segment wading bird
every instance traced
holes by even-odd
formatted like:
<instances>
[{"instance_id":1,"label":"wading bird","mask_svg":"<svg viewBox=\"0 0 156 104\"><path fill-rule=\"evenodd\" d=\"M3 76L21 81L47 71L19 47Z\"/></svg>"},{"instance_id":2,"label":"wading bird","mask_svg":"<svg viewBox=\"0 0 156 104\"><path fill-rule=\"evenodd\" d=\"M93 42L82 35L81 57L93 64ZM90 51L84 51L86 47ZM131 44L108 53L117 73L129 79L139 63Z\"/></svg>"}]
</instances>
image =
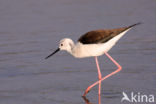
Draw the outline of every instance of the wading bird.
<instances>
[{"instance_id":1,"label":"wading bird","mask_svg":"<svg viewBox=\"0 0 156 104\"><path fill-rule=\"evenodd\" d=\"M83 95L84 97L89 92L91 88L98 84L99 84L99 88L98 93L100 96L101 92L101 81L102 81L111 76L115 74L121 70L122 68L107 52L112 48L121 37L133 27L140 24L141 23L137 23L130 26L120 28L104 30L98 30L90 31L86 33L79 38L77 43L75 45L74 43L71 39L67 38L65 38L60 41L59 48L56 50L51 54L44 59L46 59L50 57L60 50L64 50L71 54L72 55L77 58L94 57L95 57L95 60L98 72L98 76L99 80L88 87L85 91ZM118 68L117 70L113 72L102 78L102 77L98 61L97 56L99 56L103 55L104 53Z\"/></svg>"}]
</instances>

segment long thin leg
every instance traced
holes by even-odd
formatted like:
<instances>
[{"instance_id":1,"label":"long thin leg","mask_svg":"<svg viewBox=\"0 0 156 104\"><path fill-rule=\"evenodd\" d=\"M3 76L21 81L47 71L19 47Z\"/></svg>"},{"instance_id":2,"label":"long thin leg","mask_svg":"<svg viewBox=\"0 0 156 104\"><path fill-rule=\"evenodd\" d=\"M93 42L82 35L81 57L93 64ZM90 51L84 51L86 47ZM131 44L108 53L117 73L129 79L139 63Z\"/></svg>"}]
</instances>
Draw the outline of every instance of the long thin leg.
<instances>
[{"instance_id":1,"label":"long thin leg","mask_svg":"<svg viewBox=\"0 0 156 104\"><path fill-rule=\"evenodd\" d=\"M101 95L98 95L98 104L101 104Z\"/></svg>"},{"instance_id":2,"label":"long thin leg","mask_svg":"<svg viewBox=\"0 0 156 104\"><path fill-rule=\"evenodd\" d=\"M84 94L83 95L83 96L87 96L86 95L90 90L90 89L102 81L111 76L119 72L119 70L120 72L122 68L111 56L107 53L105 53L108 58L119 68L117 70L111 73L104 77L100 80L96 82L91 85L86 89Z\"/></svg>"},{"instance_id":3,"label":"long thin leg","mask_svg":"<svg viewBox=\"0 0 156 104\"><path fill-rule=\"evenodd\" d=\"M98 73L98 77L100 82L99 83L99 88L98 93L100 96L101 92L101 79L102 77L100 69L98 60L96 56L95 55L95 59L97 67Z\"/></svg>"}]
</instances>

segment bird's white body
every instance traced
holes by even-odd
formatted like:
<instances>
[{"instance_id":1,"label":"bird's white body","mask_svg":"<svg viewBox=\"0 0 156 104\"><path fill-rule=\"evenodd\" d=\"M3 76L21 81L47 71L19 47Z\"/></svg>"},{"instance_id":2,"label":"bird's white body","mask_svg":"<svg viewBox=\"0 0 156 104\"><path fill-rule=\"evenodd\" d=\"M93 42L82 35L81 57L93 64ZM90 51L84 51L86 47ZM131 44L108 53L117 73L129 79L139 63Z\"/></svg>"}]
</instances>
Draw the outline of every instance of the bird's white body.
<instances>
[{"instance_id":1,"label":"bird's white body","mask_svg":"<svg viewBox=\"0 0 156 104\"><path fill-rule=\"evenodd\" d=\"M99 56L104 54L104 53L109 51L116 43L124 34L130 30L130 29L127 30L121 33L117 36L111 39L105 43L93 44L83 44L79 42L75 44L74 43L71 39L66 38L60 41L60 44L64 44L64 47L68 44L72 44L68 47L72 47L71 48L61 48L61 47L60 45L60 49L65 50L75 57L78 58L90 57L95 56Z\"/></svg>"}]
</instances>

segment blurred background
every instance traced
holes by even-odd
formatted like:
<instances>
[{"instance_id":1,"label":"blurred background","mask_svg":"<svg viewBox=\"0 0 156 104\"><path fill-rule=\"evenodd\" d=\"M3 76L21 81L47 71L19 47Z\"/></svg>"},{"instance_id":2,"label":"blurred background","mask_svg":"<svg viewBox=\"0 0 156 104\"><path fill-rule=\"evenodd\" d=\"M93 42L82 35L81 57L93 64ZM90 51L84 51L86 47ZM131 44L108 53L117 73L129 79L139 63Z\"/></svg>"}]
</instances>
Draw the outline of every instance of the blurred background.
<instances>
[{"instance_id":1,"label":"blurred background","mask_svg":"<svg viewBox=\"0 0 156 104\"><path fill-rule=\"evenodd\" d=\"M0 104L83 104L85 103L81 97L86 88L91 84L98 80L96 65L93 58L75 59L66 52L60 52L47 60L43 59L58 47L59 40L63 38L68 37L72 39L76 42L79 37L90 30L103 29L109 29L128 26L138 22L144 23L130 30L110 51L110 55L120 63L123 68L123 70L117 74L102 82L101 104L121 104L122 93L123 91L129 94L132 92L144 94L153 94L156 96L156 50L156 11L156 0L0 0ZM116 66L105 56L99 57L101 69L104 76L116 70ZM96 85L90 92L87 97L93 104L97 104L98 100L98 88Z\"/></svg>"}]
</instances>

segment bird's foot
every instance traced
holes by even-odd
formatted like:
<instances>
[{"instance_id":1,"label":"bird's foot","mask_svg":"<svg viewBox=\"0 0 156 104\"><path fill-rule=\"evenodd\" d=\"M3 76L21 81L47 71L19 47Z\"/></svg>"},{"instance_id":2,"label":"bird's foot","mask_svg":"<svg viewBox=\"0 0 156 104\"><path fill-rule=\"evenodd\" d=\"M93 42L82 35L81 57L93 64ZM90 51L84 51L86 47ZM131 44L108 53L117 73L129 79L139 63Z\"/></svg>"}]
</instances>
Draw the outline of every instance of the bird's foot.
<instances>
[{"instance_id":1,"label":"bird's foot","mask_svg":"<svg viewBox=\"0 0 156 104\"><path fill-rule=\"evenodd\" d=\"M83 97L84 97L91 91L87 89L82 96Z\"/></svg>"}]
</instances>

